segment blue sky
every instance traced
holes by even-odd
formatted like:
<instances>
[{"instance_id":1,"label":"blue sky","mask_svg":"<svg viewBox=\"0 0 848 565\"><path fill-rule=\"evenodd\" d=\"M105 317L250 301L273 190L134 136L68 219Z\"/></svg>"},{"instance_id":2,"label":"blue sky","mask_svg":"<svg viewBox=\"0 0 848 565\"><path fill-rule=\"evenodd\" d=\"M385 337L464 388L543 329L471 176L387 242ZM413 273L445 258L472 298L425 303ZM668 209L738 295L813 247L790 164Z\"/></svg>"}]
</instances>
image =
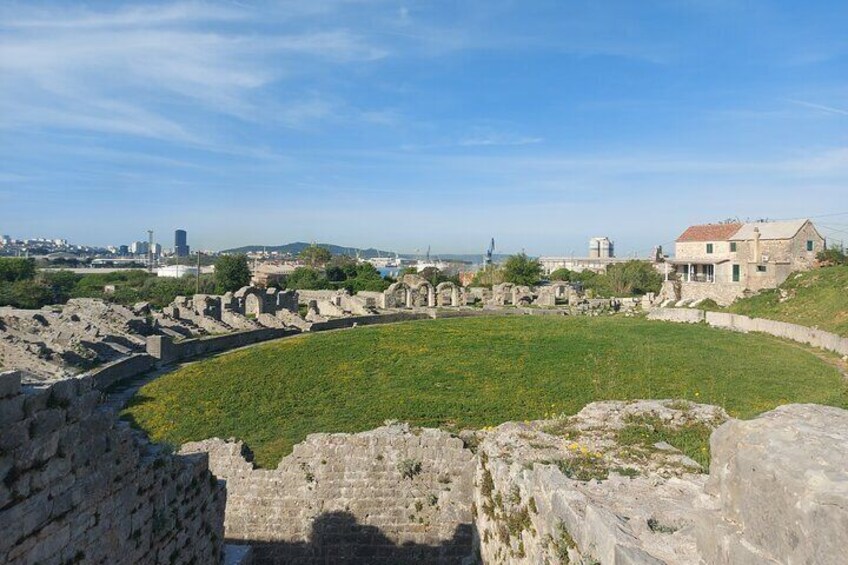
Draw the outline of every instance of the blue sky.
<instances>
[{"instance_id":1,"label":"blue sky","mask_svg":"<svg viewBox=\"0 0 848 565\"><path fill-rule=\"evenodd\" d=\"M110 244L142 239L151 227L168 247L175 227L187 228L191 246L207 248L315 240L404 251L479 252L494 235L500 252L526 251L533 254L582 254L590 236L609 235L620 253L647 253L653 244L670 243L688 224L728 218L785 218L848 212L848 3L841 1L648 0L644 1L462 1L344 0L256 2L193 1L154 3L84 2L1 2L0 17L0 232L20 237L66 237L79 243ZM823 218L826 235L848 240L848 214Z\"/></svg>"}]
</instances>

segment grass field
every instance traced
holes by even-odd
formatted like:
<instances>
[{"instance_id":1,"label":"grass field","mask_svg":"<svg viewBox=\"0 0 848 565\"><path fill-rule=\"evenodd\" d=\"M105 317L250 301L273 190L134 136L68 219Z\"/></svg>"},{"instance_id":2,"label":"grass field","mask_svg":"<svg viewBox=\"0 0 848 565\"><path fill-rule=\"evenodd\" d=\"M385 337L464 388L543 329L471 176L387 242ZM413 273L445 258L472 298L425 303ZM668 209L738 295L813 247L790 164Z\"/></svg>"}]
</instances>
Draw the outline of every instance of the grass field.
<instances>
[{"instance_id":1,"label":"grass field","mask_svg":"<svg viewBox=\"0 0 848 565\"><path fill-rule=\"evenodd\" d=\"M124 413L158 440L176 444L214 436L242 438L254 451L258 465L272 467L310 432L360 432L380 425L388 418L423 426L441 426L449 429L478 428L511 420L540 419L552 414L571 414L595 399L680 398L722 405L734 416L748 418L786 402L812 402L848 407L848 391L838 371L805 350L764 335L740 334L699 326L666 323L620 317L598 318L522 317L514 316L421 321L302 336L246 349L187 365L143 387Z\"/></svg>"},{"instance_id":2,"label":"grass field","mask_svg":"<svg viewBox=\"0 0 848 565\"><path fill-rule=\"evenodd\" d=\"M819 269L792 275L779 289L763 291L752 297L738 301L726 309L727 311L752 317L759 317L808 326L816 326L823 330L848 337L848 266L838 266ZM784 291L786 297L782 302L780 290Z\"/></svg>"}]
</instances>

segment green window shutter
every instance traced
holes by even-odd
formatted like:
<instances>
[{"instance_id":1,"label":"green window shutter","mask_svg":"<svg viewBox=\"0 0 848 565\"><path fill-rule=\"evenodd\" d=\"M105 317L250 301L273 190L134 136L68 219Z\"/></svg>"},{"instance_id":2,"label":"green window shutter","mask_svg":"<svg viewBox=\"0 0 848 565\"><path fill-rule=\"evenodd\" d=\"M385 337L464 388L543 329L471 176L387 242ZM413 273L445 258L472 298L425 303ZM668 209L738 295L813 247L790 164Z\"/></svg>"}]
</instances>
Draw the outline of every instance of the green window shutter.
<instances>
[{"instance_id":1,"label":"green window shutter","mask_svg":"<svg viewBox=\"0 0 848 565\"><path fill-rule=\"evenodd\" d=\"M737 250L737 243L735 242L731 242L730 245L730 251L732 252L736 252Z\"/></svg>"},{"instance_id":2,"label":"green window shutter","mask_svg":"<svg viewBox=\"0 0 848 565\"><path fill-rule=\"evenodd\" d=\"M739 282L740 280L740 265L736 264L732 265L732 281L735 282Z\"/></svg>"},{"instance_id":3,"label":"green window shutter","mask_svg":"<svg viewBox=\"0 0 848 565\"><path fill-rule=\"evenodd\" d=\"M706 253L708 254L712 254L713 252L713 245L712 243L708 243L707 245L706 243Z\"/></svg>"},{"instance_id":4,"label":"green window shutter","mask_svg":"<svg viewBox=\"0 0 848 565\"><path fill-rule=\"evenodd\" d=\"M814 242L812 240L808 240L807 243L807 251L813 251L814 246Z\"/></svg>"}]
</instances>

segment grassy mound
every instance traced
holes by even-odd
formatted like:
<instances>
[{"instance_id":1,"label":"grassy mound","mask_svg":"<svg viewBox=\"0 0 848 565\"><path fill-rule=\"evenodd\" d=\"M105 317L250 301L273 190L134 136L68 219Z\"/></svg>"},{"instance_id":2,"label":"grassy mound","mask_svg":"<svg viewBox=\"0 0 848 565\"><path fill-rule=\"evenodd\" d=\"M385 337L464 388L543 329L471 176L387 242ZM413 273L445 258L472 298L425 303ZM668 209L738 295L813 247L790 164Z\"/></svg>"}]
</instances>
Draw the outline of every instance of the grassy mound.
<instances>
[{"instance_id":1,"label":"grassy mound","mask_svg":"<svg viewBox=\"0 0 848 565\"><path fill-rule=\"evenodd\" d=\"M554 414L573 414L589 402L602 399L681 398L724 406L732 415L747 418L787 402L814 402L848 407L848 392L838 372L810 353L765 335L746 335L699 326L668 324L628 318L565 318L561 317L492 317L422 321L303 336L242 350L188 365L141 388L125 413L157 440L176 444L211 437L235 437L248 442L261 466L273 466L310 432L360 432L380 425L388 418L423 426L440 426L450 429L477 428L513 420L539 419Z\"/></svg>"},{"instance_id":2,"label":"grassy mound","mask_svg":"<svg viewBox=\"0 0 848 565\"><path fill-rule=\"evenodd\" d=\"M752 297L739 300L726 309L727 311L752 317L759 317L808 326L816 326L820 329L848 337L848 266L834 266L791 275L779 289L764 291Z\"/></svg>"}]
</instances>

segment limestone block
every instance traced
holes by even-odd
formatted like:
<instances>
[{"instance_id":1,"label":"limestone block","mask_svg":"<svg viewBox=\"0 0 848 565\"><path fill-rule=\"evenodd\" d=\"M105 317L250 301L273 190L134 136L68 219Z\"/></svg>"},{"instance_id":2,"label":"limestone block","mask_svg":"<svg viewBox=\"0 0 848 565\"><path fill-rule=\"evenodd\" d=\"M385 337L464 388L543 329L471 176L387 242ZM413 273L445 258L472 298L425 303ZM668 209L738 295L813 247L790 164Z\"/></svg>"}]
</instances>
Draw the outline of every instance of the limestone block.
<instances>
[{"instance_id":1,"label":"limestone block","mask_svg":"<svg viewBox=\"0 0 848 565\"><path fill-rule=\"evenodd\" d=\"M844 549L848 544L848 411L833 407L814 405L785 405L750 421L731 421L716 430L711 439L712 458L710 479L707 488L720 500L720 516L702 521L699 533L699 547L710 563L737 563L744 551L749 557L745 562L755 563L767 562L833 564L844 563ZM711 530L717 519L724 520L724 531L718 534Z\"/></svg>"},{"instance_id":2,"label":"limestone block","mask_svg":"<svg viewBox=\"0 0 848 565\"><path fill-rule=\"evenodd\" d=\"M24 409L24 397L21 395L14 396L0 399L0 428L7 426L23 419L25 414Z\"/></svg>"},{"instance_id":3,"label":"limestone block","mask_svg":"<svg viewBox=\"0 0 848 565\"><path fill-rule=\"evenodd\" d=\"M0 398L8 397L17 395L20 391L21 379L21 373L18 371L9 371L0 373Z\"/></svg>"}]
</instances>

